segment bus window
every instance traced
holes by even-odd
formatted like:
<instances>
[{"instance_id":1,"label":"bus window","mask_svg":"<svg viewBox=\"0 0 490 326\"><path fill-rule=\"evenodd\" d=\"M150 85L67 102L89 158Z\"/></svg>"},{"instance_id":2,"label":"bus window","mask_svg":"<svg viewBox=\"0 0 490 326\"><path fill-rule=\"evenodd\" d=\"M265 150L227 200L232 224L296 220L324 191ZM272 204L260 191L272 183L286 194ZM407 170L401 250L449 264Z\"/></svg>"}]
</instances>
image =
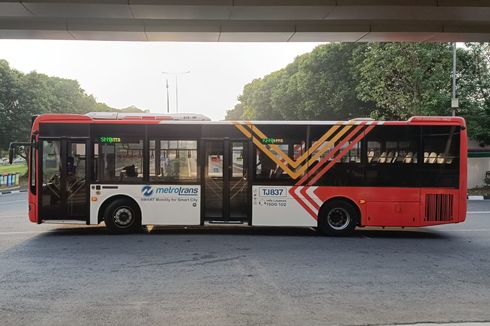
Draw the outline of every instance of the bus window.
<instances>
[{"instance_id":1,"label":"bus window","mask_svg":"<svg viewBox=\"0 0 490 326\"><path fill-rule=\"evenodd\" d=\"M198 180L197 155L197 140L150 140L150 181L155 182L161 181L170 182L179 182L181 181L194 182Z\"/></svg>"},{"instance_id":2,"label":"bus window","mask_svg":"<svg viewBox=\"0 0 490 326\"><path fill-rule=\"evenodd\" d=\"M459 127L453 126L425 126L422 128L423 142L423 157L421 173L421 185L425 187L450 187L457 188L459 185L459 161L460 139L460 131Z\"/></svg>"},{"instance_id":3,"label":"bus window","mask_svg":"<svg viewBox=\"0 0 490 326\"><path fill-rule=\"evenodd\" d=\"M424 164L453 165L458 161L459 155L459 128L457 131L457 127L424 127Z\"/></svg>"},{"instance_id":4,"label":"bus window","mask_svg":"<svg viewBox=\"0 0 490 326\"><path fill-rule=\"evenodd\" d=\"M36 154L37 151L36 146L31 146L29 150L30 157L29 161L30 181L30 192L33 194L37 193L36 192L36 177L37 173ZM35 142L35 139L33 137L32 142Z\"/></svg>"},{"instance_id":5,"label":"bus window","mask_svg":"<svg viewBox=\"0 0 490 326\"><path fill-rule=\"evenodd\" d=\"M260 137L261 147L255 149L255 165L254 169L255 178L261 180L280 180L289 181L294 179L291 174L295 173L300 170L305 161L304 154L306 150L306 140L307 130L306 126L296 125L292 125L285 129L283 125L263 125L257 126L256 134ZM291 165L298 160L302 162L297 167L291 168ZM307 169L303 169L300 175L304 174ZM285 171L286 165L290 171Z\"/></svg>"},{"instance_id":6,"label":"bus window","mask_svg":"<svg viewBox=\"0 0 490 326\"><path fill-rule=\"evenodd\" d=\"M99 165L97 169L98 180L111 182L116 181L137 181L142 179L143 175L143 140L136 140L132 141L128 140L124 140L124 142L110 143L100 143L95 148L100 152L93 157L98 157Z\"/></svg>"},{"instance_id":7,"label":"bus window","mask_svg":"<svg viewBox=\"0 0 490 326\"><path fill-rule=\"evenodd\" d=\"M382 126L377 129L375 128L368 137L367 146L367 164L391 164L395 165L402 164L413 164L417 163L418 143L417 135L416 131L411 128L403 127L392 127Z\"/></svg>"}]
</instances>

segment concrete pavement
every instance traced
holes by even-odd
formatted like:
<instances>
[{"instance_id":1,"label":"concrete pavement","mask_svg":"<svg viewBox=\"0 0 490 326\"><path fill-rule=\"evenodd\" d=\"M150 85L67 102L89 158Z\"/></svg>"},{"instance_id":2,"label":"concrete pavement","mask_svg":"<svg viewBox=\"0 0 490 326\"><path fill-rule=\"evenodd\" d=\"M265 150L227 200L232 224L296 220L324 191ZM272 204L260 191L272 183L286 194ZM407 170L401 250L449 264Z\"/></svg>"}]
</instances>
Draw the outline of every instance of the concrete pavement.
<instances>
[{"instance_id":1,"label":"concrete pavement","mask_svg":"<svg viewBox=\"0 0 490 326\"><path fill-rule=\"evenodd\" d=\"M420 229L373 231L358 231L355 236L347 238L332 238L319 236L310 229L232 228L195 229L154 228L148 233L118 236L108 236L102 227L42 225L28 223L24 193L0 197L0 325L7 325L110 325L162 324L170 325L345 325L464 322L490 322L490 201L470 202L467 223Z\"/></svg>"}]
</instances>

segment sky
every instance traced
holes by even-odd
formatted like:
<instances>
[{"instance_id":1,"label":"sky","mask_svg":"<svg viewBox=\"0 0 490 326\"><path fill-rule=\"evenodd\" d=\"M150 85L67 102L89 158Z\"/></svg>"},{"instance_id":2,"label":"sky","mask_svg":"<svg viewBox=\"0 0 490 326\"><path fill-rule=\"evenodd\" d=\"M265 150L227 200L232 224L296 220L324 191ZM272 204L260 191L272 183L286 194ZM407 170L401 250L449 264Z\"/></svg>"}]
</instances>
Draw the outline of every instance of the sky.
<instances>
[{"instance_id":1,"label":"sky","mask_svg":"<svg viewBox=\"0 0 490 326\"><path fill-rule=\"evenodd\" d=\"M179 112L188 112L205 114L214 120L223 120L226 112L236 104L245 84L281 68L293 61L296 56L311 51L319 43L177 43L77 41L33 40L0 40L0 59L6 59L12 68L27 73L34 70L48 75L78 80L82 88L98 100L116 108L124 108L132 105L158 113L166 113L166 78L169 78L170 112L176 112L175 89L175 77L162 74L162 72L191 72L178 76L178 104Z\"/></svg>"}]
</instances>

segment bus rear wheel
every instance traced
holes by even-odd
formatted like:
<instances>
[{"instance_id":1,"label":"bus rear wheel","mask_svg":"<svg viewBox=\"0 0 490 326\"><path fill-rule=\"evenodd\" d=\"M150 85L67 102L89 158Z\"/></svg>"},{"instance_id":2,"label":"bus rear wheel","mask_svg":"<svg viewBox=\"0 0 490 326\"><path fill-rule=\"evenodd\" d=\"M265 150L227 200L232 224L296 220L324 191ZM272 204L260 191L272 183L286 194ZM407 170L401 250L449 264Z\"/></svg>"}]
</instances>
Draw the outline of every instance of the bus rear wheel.
<instances>
[{"instance_id":1,"label":"bus rear wheel","mask_svg":"<svg viewBox=\"0 0 490 326\"><path fill-rule=\"evenodd\" d=\"M107 206L104 216L104 220L108 231L113 234L128 233L133 233L141 230L141 215L139 209L130 201L122 198L115 200Z\"/></svg>"},{"instance_id":2,"label":"bus rear wheel","mask_svg":"<svg viewBox=\"0 0 490 326\"><path fill-rule=\"evenodd\" d=\"M357 209L353 205L346 201L342 200L333 200L326 203L321 209L319 214L318 227L319 231L325 235L338 236L342 236L351 234L357 225L360 217Z\"/></svg>"}]
</instances>

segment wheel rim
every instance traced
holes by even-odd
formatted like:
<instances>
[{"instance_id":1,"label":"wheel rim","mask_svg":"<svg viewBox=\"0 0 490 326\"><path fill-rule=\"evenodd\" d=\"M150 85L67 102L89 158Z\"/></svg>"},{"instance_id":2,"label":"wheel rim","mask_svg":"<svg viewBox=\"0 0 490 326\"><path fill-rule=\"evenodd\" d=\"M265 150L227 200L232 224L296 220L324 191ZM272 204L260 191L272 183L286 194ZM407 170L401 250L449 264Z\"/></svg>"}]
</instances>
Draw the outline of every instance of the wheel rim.
<instances>
[{"instance_id":1,"label":"wheel rim","mask_svg":"<svg viewBox=\"0 0 490 326\"><path fill-rule=\"evenodd\" d=\"M113 218L114 224L121 228L127 228L131 226L134 221L134 214L132 210L128 207L120 207L114 211Z\"/></svg>"},{"instance_id":2,"label":"wheel rim","mask_svg":"<svg viewBox=\"0 0 490 326\"><path fill-rule=\"evenodd\" d=\"M335 230L344 230L350 223L351 219L350 215L346 209L339 207L337 207L330 210L327 216L327 221L330 227Z\"/></svg>"}]
</instances>

